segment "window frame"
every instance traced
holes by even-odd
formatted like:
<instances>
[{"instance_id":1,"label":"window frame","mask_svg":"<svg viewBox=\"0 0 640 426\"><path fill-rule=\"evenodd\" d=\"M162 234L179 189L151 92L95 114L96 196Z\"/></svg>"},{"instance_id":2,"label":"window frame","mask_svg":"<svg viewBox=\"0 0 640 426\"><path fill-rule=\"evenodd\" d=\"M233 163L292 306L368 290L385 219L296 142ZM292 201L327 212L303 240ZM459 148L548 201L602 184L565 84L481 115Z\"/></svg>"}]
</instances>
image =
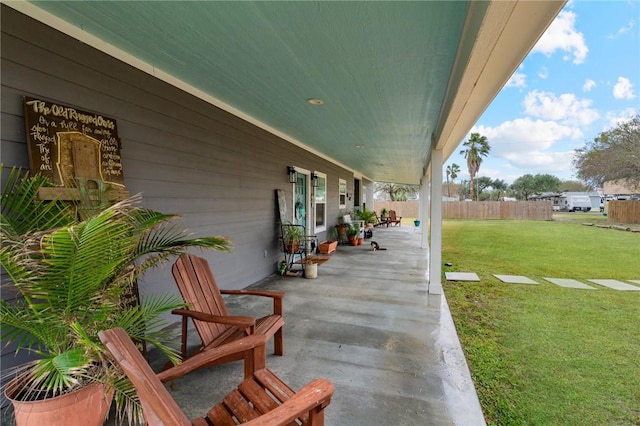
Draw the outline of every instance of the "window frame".
<instances>
[{"instance_id":1,"label":"window frame","mask_svg":"<svg viewBox=\"0 0 640 426\"><path fill-rule=\"evenodd\" d=\"M339 209L346 209L347 193L347 184L346 180L342 179L338 179L338 201Z\"/></svg>"},{"instance_id":2,"label":"window frame","mask_svg":"<svg viewBox=\"0 0 640 426\"><path fill-rule=\"evenodd\" d=\"M313 211L314 212L313 217L314 233L323 232L327 230L327 207L328 201L327 190L328 186L327 183L327 174L315 171L314 170L314 174L318 177L318 187L314 187L313 202L314 202ZM322 224L318 226L317 222L318 206L319 204L323 205L322 220ZM323 200L319 201L318 198L318 193L321 187L322 181L324 184L324 195Z\"/></svg>"}]
</instances>

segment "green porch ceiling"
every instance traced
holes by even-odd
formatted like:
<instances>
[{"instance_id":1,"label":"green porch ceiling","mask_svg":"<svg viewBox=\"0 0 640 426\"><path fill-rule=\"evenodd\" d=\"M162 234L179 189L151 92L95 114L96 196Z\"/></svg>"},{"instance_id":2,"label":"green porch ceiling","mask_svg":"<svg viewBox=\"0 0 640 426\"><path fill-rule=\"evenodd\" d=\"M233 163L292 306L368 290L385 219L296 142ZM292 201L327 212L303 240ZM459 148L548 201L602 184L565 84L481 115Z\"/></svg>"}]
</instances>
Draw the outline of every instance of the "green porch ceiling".
<instances>
[{"instance_id":1,"label":"green porch ceiling","mask_svg":"<svg viewBox=\"0 0 640 426\"><path fill-rule=\"evenodd\" d=\"M432 142L437 143L458 92L478 47L474 43L493 22L485 22L487 14L507 21L516 13L515 3L493 7L501 13L491 15L491 3L458 1L390 2L287 2L43 1L30 4L65 21L81 33L89 34L208 96L251 121L344 165L373 180L418 183L428 162ZM521 58L511 60L495 90L499 90L536 40L524 40L517 53ZM563 2L540 2L539 9L550 16L544 26L539 25L534 32L538 38ZM309 98L323 99L324 105L316 106L306 103ZM463 137L474 122L464 121ZM496 40L489 40L484 50L491 51Z\"/></svg>"}]
</instances>

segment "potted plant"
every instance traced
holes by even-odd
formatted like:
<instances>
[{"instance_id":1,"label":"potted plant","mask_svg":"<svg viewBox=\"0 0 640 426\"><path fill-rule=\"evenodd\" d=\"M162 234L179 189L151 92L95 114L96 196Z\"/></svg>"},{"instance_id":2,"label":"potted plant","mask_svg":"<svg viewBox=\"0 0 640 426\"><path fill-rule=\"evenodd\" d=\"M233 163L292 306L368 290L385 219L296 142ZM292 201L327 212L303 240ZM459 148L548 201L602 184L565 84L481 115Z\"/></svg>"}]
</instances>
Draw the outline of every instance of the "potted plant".
<instances>
[{"instance_id":1,"label":"potted plant","mask_svg":"<svg viewBox=\"0 0 640 426\"><path fill-rule=\"evenodd\" d=\"M282 237L286 248L289 253L295 253L299 252L300 244L304 241L305 237L304 227L300 225L291 224L287 224L282 226Z\"/></svg>"},{"instance_id":2,"label":"potted plant","mask_svg":"<svg viewBox=\"0 0 640 426\"><path fill-rule=\"evenodd\" d=\"M356 213L356 219L361 220L363 220L365 224L369 224L373 225L376 221L376 215L374 211L366 210L367 209L362 209Z\"/></svg>"},{"instance_id":3,"label":"potted plant","mask_svg":"<svg viewBox=\"0 0 640 426\"><path fill-rule=\"evenodd\" d=\"M0 264L12 280L19 296L16 301L1 301L2 339L8 343L15 342L24 349L36 353L40 358L16 369L14 379L5 387L5 395L12 400L17 424L73 424L74 417L82 425L102 425L114 394L119 421L139 422L142 413L134 390L122 372L107 356L107 351L98 338L98 331L122 326L136 341L151 343L175 362L179 359L173 349L166 344L174 337L159 328L163 324L158 315L184 305L179 297L162 295L145 297L138 303L127 303L124 298L131 293L132 286L144 272L192 246L211 248L225 251L229 249L229 241L222 237L190 238L173 223L175 216L162 214L139 207L140 195L131 197L82 220L76 219L73 207L61 202L38 201L35 196L39 187L47 184L40 175L30 178L13 171L2 194ZM51 418L40 408L32 408L37 404L51 405L72 398L70 414L55 412ZM73 405L80 400L95 402L97 406L77 408ZM26 410L30 416L26 421L19 418ZM99 418L92 420L88 416L96 412ZM94 389L98 396L85 396Z\"/></svg>"},{"instance_id":4,"label":"potted plant","mask_svg":"<svg viewBox=\"0 0 640 426\"><path fill-rule=\"evenodd\" d=\"M360 229L358 225L357 224L353 224L348 227L346 232L349 239L350 244L353 246L357 245L357 237L360 233Z\"/></svg>"}]
</instances>

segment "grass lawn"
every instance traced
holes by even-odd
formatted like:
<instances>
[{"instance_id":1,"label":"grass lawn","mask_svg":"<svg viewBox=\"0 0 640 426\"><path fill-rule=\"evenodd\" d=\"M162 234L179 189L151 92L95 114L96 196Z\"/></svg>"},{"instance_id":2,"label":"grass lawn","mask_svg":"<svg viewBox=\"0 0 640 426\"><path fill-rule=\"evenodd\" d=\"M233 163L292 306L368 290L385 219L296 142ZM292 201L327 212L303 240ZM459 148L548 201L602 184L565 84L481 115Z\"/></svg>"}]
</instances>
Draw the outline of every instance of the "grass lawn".
<instances>
[{"instance_id":1,"label":"grass lawn","mask_svg":"<svg viewBox=\"0 0 640 426\"><path fill-rule=\"evenodd\" d=\"M640 425L640 292L623 292L596 286L598 290L566 289L544 281L543 277L574 278L587 283L586 278L640 279L640 234L585 226L572 222L494 221L447 221L443 228L443 262L453 262L453 267L443 267L443 271L477 272L482 282L443 282L445 292L488 424L504 425ZM525 275L541 285L514 285L500 282L492 274Z\"/></svg>"}]
</instances>

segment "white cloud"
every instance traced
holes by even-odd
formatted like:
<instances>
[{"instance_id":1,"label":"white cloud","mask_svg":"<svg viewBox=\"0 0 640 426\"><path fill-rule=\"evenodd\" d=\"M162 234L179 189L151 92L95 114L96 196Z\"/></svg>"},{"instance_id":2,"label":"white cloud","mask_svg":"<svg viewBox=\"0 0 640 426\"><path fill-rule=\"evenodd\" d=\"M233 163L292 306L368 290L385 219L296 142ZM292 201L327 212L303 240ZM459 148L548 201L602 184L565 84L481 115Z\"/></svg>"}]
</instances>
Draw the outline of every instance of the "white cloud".
<instances>
[{"instance_id":1,"label":"white cloud","mask_svg":"<svg viewBox=\"0 0 640 426\"><path fill-rule=\"evenodd\" d=\"M538 77L540 77L542 79L547 79L548 77L548 70L546 67L542 67L538 72Z\"/></svg>"},{"instance_id":2,"label":"white cloud","mask_svg":"<svg viewBox=\"0 0 640 426\"><path fill-rule=\"evenodd\" d=\"M523 103L526 114L550 120L560 120L563 124L582 125L589 125L598 119L599 115L596 110L591 108L592 101L588 99L578 99L575 94L568 93L557 96L551 92L544 92L535 90L527 94Z\"/></svg>"},{"instance_id":3,"label":"white cloud","mask_svg":"<svg viewBox=\"0 0 640 426\"><path fill-rule=\"evenodd\" d=\"M635 25L635 21L634 20L630 20L627 25L620 28L616 34L612 34L607 38L612 39L614 39L621 35L625 34L633 29Z\"/></svg>"},{"instance_id":4,"label":"white cloud","mask_svg":"<svg viewBox=\"0 0 640 426\"><path fill-rule=\"evenodd\" d=\"M562 125L553 121L533 120L529 118L511 120L505 121L496 127L474 126L471 132L477 132L487 137L491 148L491 154L504 158L508 155L515 155L522 156L525 162L529 153L543 151L552 147L555 143L568 139L576 140L584 137L579 128Z\"/></svg>"},{"instance_id":5,"label":"white cloud","mask_svg":"<svg viewBox=\"0 0 640 426\"><path fill-rule=\"evenodd\" d=\"M594 80L590 79L586 79L584 84L583 87L583 91L585 92L589 92L594 88L596 87L596 83Z\"/></svg>"},{"instance_id":6,"label":"white cloud","mask_svg":"<svg viewBox=\"0 0 640 426\"><path fill-rule=\"evenodd\" d=\"M606 131L626 121L630 120L638 114L640 114L640 112L635 109L631 107L622 111L616 112L608 112L606 115L607 122L601 131Z\"/></svg>"},{"instance_id":7,"label":"white cloud","mask_svg":"<svg viewBox=\"0 0 640 426\"><path fill-rule=\"evenodd\" d=\"M521 168L532 174L544 173L555 174L559 172L569 172L573 170L572 162L574 155L574 151L556 152L532 151L525 156L514 153L507 153L504 157L517 167Z\"/></svg>"},{"instance_id":8,"label":"white cloud","mask_svg":"<svg viewBox=\"0 0 640 426\"><path fill-rule=\"evenodd\" d=\"M631 99L635 98L635 94L633 92L633 86L630 80L624 77L618 77L618 82L614 86L613 90L613 94L616 99Z\"/></svg>"},{"instance_id":9,"label":"white cloud","mask_svg":"<svg viewBox=\"0 0 640 426\"><path fill-rule=\"evenodd\" d=\"M583 34L575 30L576 13L569 11L561 11L533 48L531 52L537 52L542 53L549 57L557 50L561 50L570 53L562 58L566 60L571 59L570 55L573 55L573 64L579 64L583 63L589 50L586 44Z\"/></svg>"},{"instance_id":10,"label":"white cloud","mask_svg":"<svg viewBox=\"0 0 640 426\"><path fill-rule=\"evenodd\" d=\"M525 87L526 85L526 74L522 73L520 73L516 71L512 76L507 82L505 86L506 87Z\"/></svg>"}]
</instances>

